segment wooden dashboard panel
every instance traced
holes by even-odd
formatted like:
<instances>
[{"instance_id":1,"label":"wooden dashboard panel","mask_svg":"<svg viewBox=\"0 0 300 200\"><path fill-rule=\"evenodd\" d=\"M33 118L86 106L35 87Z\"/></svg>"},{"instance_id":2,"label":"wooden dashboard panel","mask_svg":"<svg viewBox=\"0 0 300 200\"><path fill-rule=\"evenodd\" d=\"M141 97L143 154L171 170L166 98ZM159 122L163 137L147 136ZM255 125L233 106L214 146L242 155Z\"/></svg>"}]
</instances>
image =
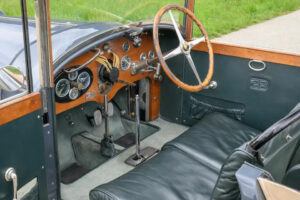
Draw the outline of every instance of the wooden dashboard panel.
<instances>
[{"instance_id":1,"label":"wooden dashboard panel","mask_svg":"<svg viewBox=\"0 0 300 200\"><path fill-rule=\"evenodd\" d=\"M120 59L126 55L130 56L132 62L139 61L140 57L140 54L144 52L148 55L149 50L154 50L152 36L150 33L142 35L142 45L137 48L133 47L132 42L125 38L120 38L107 42L110 46L112 51L118 55ZM119 80L130 82L134 82L141 79L145 78L149 78L150 82L150 108L149 119L152 120L158 117L159 113L160 91L160 82L153 79L154 72L148 73L139 73L135 75L131 75L131 71L130 68L124 72L120 67L119 72ZM104 102L104 95L100 94L98 88L98 67L99 63L97 61L93 61L88 67L93 73L93 81L90 87L86 93L77 99L70 102L64 103L60 103L56 102L56 114L58 114L82 104L83 104L89 101L94 101L100 103ZM77 58L67 65L65 68L66 69L75 65L81 65L83 64L94 56L94 53L88 51L87 53ZM111 100L120 89L127 85L122 83L116 82L107 97ZM130 48L128 52L123 52L122 46L125 41L128 41L130 44ZM92 94L90 93L96 94L93 98L87 99L87 94ZM110 59L111 56L108 52L103 55ZM103 51L103 45L98 47Z\"/></svg>"}]
</instances>

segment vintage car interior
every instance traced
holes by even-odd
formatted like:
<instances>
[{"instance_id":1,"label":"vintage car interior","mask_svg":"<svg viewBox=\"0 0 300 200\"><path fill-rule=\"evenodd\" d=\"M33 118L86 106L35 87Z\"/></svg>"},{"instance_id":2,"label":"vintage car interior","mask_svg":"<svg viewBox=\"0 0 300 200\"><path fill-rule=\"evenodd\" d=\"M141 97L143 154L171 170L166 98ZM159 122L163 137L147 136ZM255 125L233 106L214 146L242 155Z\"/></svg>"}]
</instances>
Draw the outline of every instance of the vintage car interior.
<instances>
[{"instance_id":1,"label":"vintage car interior","mask_svg":"<svg viewBox=\"0 0 300 200\"><path fill-rule=\"evenodd\" d=\"M18 142L16 153L24 155L25 159L18 163L27 162L36 170L33 174L30 167L15 167L19 180L19 188L34 178L38 180L27 194L21 199L43 199L44 187L47 188L47 199L134 200L162 199L166 200L199 199L252 199L256 194L258 176L300 191L300 61L300 56L273 51L255 49L226 44L211 42L205 28L193 13L189 3L186 7L177 5L167 5L160 9L152 22L145 21L123 25L116 23L76 23L52 22L51 27L53 66L53 100L55 128L38 135L43 129L36 124L47 124L49 119L42 114L44 107L39 92L44 91L39 76L39 59L33 55L38 54L38 44L35 37L31 40L32 94L21 103L9 104L20 111L27 107L35 111L30 114L6 120L4 113L9 116L8 104L20 82L15 83L15 77L9 79L13 83L0 81L1 91L1 100L5 100L4 104L0 104L1 114L0 132L16 137L26 141L32 141L28 144ZM5 63L13 66L24 66L21 71L26 72L24 61L26 50L22 50L14 57L7 52L5 56L11 62ZM12 183L1 179L0 199L13 199ZM0 28L14 20L15 26L19 27L23 24L15 19L1 18ZM202 32L202 37L192 37L192 23ZM0 146L4 147L9 145L9 136L0 138ZM35 20L29 20L30 34L35 34ZM8 68L1 68L0 77L10 75ZM185 16L186 24L179 26L177 22L180 16ZM1 169L13 165L13 160L0 165ZM35 159L26 157L25 154L36 155ZM5 35L0 41L5 41L10 35ZM163 21L166 14L169 20ZM0 157L6 153L1 150ZM2 88L9 87L10 91Z\"/></svg>"}]
</instances>

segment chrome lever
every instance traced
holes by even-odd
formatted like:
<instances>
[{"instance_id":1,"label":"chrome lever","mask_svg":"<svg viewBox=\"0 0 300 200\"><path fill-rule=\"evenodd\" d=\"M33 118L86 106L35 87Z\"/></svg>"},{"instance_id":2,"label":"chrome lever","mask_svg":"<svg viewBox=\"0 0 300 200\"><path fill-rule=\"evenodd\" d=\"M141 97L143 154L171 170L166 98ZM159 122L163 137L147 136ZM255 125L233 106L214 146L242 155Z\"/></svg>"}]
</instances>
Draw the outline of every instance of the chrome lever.
<instances>
[{"instance_id":1,"label":"chrome lever","mask_svg":"<svg viewBox=\"0 0 300 200\"><path fill-rule=\"evenodd\" d=\"M162 75L160 74L161 68L161 67L160 63L158 63L156 68L156 72L154 76L154 80L159 81L163 80L162 79Z\"/></svg>"},{"instance_id":2,"label":"chrome lever","mask_svg":"<svg viewBox=\"0 0 300 200\"><path fill-rule=\"evenodd\" d=\"M13 200L17 200L17 191L18 183L17 176L16 172L14 168L8 168L5 173L5 180L8 182L12 181L13 183Z\"/></svg>"},{"instance_id":3,"label":"chrome lever","mask_svg":"<svg viewBox=\"0 0 300 200\"><path fill-rule=\"evenodd\" d=\"M136 158L137 160L141 159L140 148L140 114L139 99L139 95L136 95L135 100L135 108L136 124Z\"/></svg>"},{"instance_id":4,"label":"chrome lever","mask_svg":"<svg viewBox=\"0 0 300 200\"><path fill-rule=\"evenodd\" d=\"M136 125L136 129L135 133L136 139L136 152L131 156L125 160L125 164L126 163L132 166L136 166L145 161L149 159L156 154L159 150L151 147L147 147L143 149L141 149L141 145L140 143L141 137L140 128L140 114L139 99L139 95L136 95L135 100L135 109Z\"/></svg>"}]
</instances>

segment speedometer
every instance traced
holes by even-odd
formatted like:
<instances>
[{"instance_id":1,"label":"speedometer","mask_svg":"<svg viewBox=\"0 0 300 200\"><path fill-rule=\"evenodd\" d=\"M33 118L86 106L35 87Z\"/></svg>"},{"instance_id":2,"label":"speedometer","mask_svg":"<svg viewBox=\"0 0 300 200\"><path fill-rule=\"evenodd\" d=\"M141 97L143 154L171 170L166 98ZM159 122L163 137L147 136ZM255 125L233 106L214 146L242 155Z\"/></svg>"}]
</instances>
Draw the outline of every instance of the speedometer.
<instances>
[{"instance_id":1,"label":"speedometer","mask_svg":"<svg viewBox=\"0 0 300 200\"><path fill-rule=\"evenodd\" d=\"M64 97L69 93L70 89L70 82L66 79L64 78L60 80L56 83L55 90L57 96L62 98L63 97Z\"/></svg>"},{"instance_id":2,"label":"speedometer","mask_svg":"<svg viewBox=\"0 0 300 200\"><path fill-rule=\"evenodd\" d=\"M127 55L126 55L122 57L121 62L121 69L123 70L127 70L130 66L131 62L131 58Z\"/></svg>"},{"instance_id":3,"label":"speedometer","mask_svg":"<svg viewBox=\"0 0 300 200\"><path fill-rule=\"evenodd\" d=\"M82 90L84 90L89 87L89 86L91 82L91 78L88 72L84 71L85 72L81 72L78 76L77 81L78 84L82 84Z\"/></svg>"}]
</instances>

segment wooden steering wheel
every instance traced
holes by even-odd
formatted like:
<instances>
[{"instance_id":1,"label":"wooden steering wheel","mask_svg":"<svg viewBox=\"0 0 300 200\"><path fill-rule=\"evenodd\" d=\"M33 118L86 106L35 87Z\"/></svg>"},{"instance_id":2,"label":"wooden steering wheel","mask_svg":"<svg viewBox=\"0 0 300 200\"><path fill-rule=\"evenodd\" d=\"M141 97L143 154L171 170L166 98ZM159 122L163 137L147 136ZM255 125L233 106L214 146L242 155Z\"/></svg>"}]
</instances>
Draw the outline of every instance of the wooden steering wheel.
<instances>
[{"instance_id":1,"label":"wooden steering wheel","mask_svg":"<svg viewBox=\"0 0 300 200\"><path fill-rule=\"evenodd\" d=\"M214 63L214 59L212 47L206 31L200 21L195 17L194 13L184 7L176 5L166 5L158 11L155 18L153 26L153 35L154 47L156 51L158 58L163 69L169 78L179 87L187 91L192 92L196 92L207 87L210 82L213 75ZM176 48L164 54L162 52L159 44L158 27L162 17L167 11L168 11L178 38L179 40L179 46ZM177 78L167 65L166 60L181 54L185 55L185 56L197 79L199 85L190 85L183 82ZM194 39L190 41L185 41L182 35L174 18L171 10L178 10L183 12L189 16L198 26L204 36L200 38ZM190 53L191 49L202 41L205 41L208 49L209 57L209 68L206 77L202 83L200 77Z\"/></svg>"}]
</instances>

